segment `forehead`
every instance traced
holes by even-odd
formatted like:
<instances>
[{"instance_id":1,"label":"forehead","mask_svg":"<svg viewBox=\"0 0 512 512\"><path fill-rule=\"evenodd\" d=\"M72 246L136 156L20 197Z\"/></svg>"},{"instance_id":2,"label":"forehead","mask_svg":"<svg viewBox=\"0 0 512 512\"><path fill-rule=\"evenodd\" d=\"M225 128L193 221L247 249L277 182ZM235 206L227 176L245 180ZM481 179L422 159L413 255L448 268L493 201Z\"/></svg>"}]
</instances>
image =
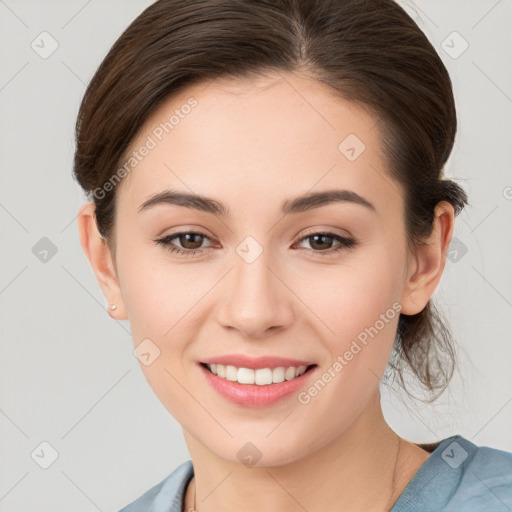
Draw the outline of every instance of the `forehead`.
<instances>
[{"instance_id":1,"label":"forehead","mask_svg":"<svg viewBox=\"0 0 512 512\"><path fill-rule=\"evenodd\" d=\"M350 189L366 197L379 208L388 209L399 201L398 187L387 173L381 149L376 117L355 104L343 99L326 86L309 78L289 73L277 73L272 75L242 82L231 79L224 79L198 83L165 100L147 119L127 152L127 157L145 145L152 148L134 165L119 188L120 201L127 201L137 207L153 194L166 188L171 188L216 197L244 197L240 205L246 209L252 201L261 209L265 204L280 206L284 198L334 186Z\"/></svg>"}]
</instances>

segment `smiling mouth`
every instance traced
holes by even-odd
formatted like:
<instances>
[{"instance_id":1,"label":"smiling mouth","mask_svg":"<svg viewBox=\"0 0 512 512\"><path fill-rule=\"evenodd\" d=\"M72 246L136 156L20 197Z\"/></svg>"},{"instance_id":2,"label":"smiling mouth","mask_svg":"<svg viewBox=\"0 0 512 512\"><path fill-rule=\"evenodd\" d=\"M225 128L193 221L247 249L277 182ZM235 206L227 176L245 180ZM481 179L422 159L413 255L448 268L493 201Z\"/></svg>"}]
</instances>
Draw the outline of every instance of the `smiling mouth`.
<instances>
[{"instance_id":1,"label":"smiling mouth","mask_svg":"<svg viewBox=\"0 0 512 512\"><path fill-rule=\"evenodd\" d=\"M241 367L236 367L232 365L214 364L200 363L200 365L211 373L222 379L242 384L266 386L296 379L308 372L317 366L315 363L308 366L300 366L296 367L292 366L287 367L261 368L254 369Z\"/></svg>"}]
</instances>

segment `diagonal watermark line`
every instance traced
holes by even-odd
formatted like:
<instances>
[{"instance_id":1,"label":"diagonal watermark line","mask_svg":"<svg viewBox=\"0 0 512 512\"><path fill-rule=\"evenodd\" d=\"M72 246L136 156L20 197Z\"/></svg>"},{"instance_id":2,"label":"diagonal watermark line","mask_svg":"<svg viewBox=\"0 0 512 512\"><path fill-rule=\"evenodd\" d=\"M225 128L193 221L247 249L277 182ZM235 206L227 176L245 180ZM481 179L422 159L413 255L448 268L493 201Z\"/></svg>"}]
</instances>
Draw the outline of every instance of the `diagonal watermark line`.
<instances>
[{"instance_id":1,"label":"diagonal watermark line","mask_svg":"<svg viewBox=\"0 0 512 512\"><path fill-rule=\"evenodd\" d=\"M104 306L86 289L84 285L77 280L71 273L71 272L66 269L62 264L61 266L63 269L90 297L100 306L102 310L105 310ZM131 336L131 332L120 322L116 319L114 317L114 319L119 326L126 332Z\"/></svg>"},{"instance_id":2,"label":"diagonal watermark line","mask_svg":"<svg viewBox=\"0 0 512 512\"><path fill-rule=\"evenodd\" d=\"M78 489L94 506L101 512L103 512L101 508L81 489L65 472L61 470L61 473Z\"/></svg>"},{"instance_id":3,"label":"diagonal watermark line","mask_svg":"<svg viewBox=\"0 0 512 512\"><path fill-rule=\"evenodd\" d=\"M186 315L218 284L232 269L234 267L231 267L215 284L211 286L209 290L206 291L189 309L189 310L184 313L173 326L172 325L164 335L165 336L167 336L170 331L180 322L181 322Z\"/></svg>"},{"instance_id":4,"label":"diagonal watermark line","mask_svg":"<svg viewBox=\"0 0 512 512\"><path fill-rule=\"evenodd\" d=\"M0 499L1 502L17 485L30 473L28 471L24 476L19 479L1 498Z\"/></svg>"},{"instance_id":5,"label":"diagonal watermark line","mask_svg":"<svg viewBox=\"0 0 512 512\"><path fill-rule=\"evenodd\" d=\"M188 389L181 384L167 369L168 368L164 368L164 369L168 375L172 377L179 386L202 408L232 439L233 435L207 410L206 407L193 396Z\"/></svg>"},{"instance_id":6,"label":"diagonal watermark line","mask_svg":"<svg viewBox=\"0 0 512 512\"><path fill-rule=\"evenodd\" d=\"M26 233L30 233L12 213L7 210L7 208L0 203L0 207L19 225Z\"/></svg>"},{"instance_id":7,"label":"diagonal watermark line","mask_svg":"<svg viewBox=\"0 0 512 512\"><path fill-rule=\"evenodd\" d=\"M77 219L78 215L77 215L59 232L62 233Z\"/></svg>"},{"instance_id":8,"label":"diagonal watermark line","mask_svg":"<svg viewBox=\"0 0 512 512\"><path fill-rule=\"evenodd\" d=\"M476 68L496 87L511 103L512 101L512 99L498 86L494 80L490 77L473 61L471 61Z\"/></svg>"},{"instance_id":9,"label":"diagonal watermark line","mask_svg":"<svg viewBox=\"0 0 512 512\"><path fill-rule=\"evenodd\" d=\"M0 91L1 91L24 69L29 63L28 61L9 79L3 86L0 87Z\"/></svg>"},{"instance_id":10,"label":"diagonal watermark line","mask_svg":"<svg viewBox=\"0 0 512 512\"><path fill-rule=\"evenodd\" d=\"M276 426L264 437L266 437L270 436L281 424L293 413L293 410L285 416Z\"/></svg>"},{"instance_id":11,"label":"diagonal watermark line","mask_svg":"<svg viewBox=\"0 0 512 512\"><path fill-rule=\"evenodd\" d=\"M494 209L482 219L470 232L471 233L473 233L488 217L499 207L499 203L498 205L496 205Z\"/></svg>"},{"instance_id":12,"label":"diagonal watermark line","mask_svg":"<svg viewBox=\"0 0 512 512\"><path fill-rule=\"evenodd\" d=\"M425 11L423 11L415 2L414 5L415 9L416 9L421 12L423 16L429 20L437 29L439 29L439 25L429 16L427 15Z\"/></svg>"},{"instance_id":13,"label":"diagonal watermark line","mask_svg":"<svg viewBox=\"0 0 512 512\"><path fill-rule=\"evenodd\" d=\"M303 301L302 300L280 277L267 265L267 267L286 287L300 302L316 316L332 334L336 335L336 334L319 316Z\"/></svg>"},{"instance_id":14,"label":"diagonal watermark line","mask_svg":"<svg viewBox=\"0 0 512 512\"><path fill-rule=\"evenodd\" d=\"M61 59L62 64L85 86L87 86L86 82L67 64L62 60Z\"/></svg>"},{"instance_id":15,"label":"diagonal watermark line","mask_svg":"<svg viewBox=\"0 0 512 512\"><path fill-rule=\"evenodd\" d=\"M84 414L62 437L61 438L62 441L82 420L101 402L116 386L131 372L131 369L124 373L124 374L115 384L111 386L107 392Z\"/></svg>"},{"instance_id":16,"label":"diagonal watermark line","mask_svg":"<svg viewBox=\"0 0 512 512\"><path fill-rule=\"evenodd\" d=\"M10 7L6 4L4 0L0 0L0 3L6 7L26 28L30 28L29 27L21 17Z\"/></svg>"},{"instance_id":17,"label":"diagonal watermark line","mask_svg":"<svg viewBox=\"0 0 512 512\"><path fill-rule=\"evenodd\" d=\"M487 280L485 276L480 273L472 264L471 266L475 272L477 272L480 276L496 293L511 307L512 307L512 304Z\"/></svg>"},{"instance_id":18,"label":"diagonal watermark line","mask_svg":"<svg viewBox=\"0 0 512 512\"><path fill-rule=\"evenodd\" d=\"M28 440L29 438L29 437L14 421L1 409L0 408L0 413L1 413L18 429Z\"/></svg>"},{"instance_id":19,"label":"diagonal watermark line","mask_svg":"<svg viewBox=\"0 0 512 512\"><path fill-rule=\"evenodd\" d=\"M493 489L486 484L485 481L480 478L470 466L469 468L474 476L486 487L488 491L492 493L495 497L497 499L504 505L508 508L506 509L510 511L509 504L505 503L493 490Z\"/></svg>"},{"instance_id":20,"label":"diagonal watermark line","mask_svg":"<svg viewBox=\"0 0 512 512\"><path fill-rule=\"evenodd\" d=\"M491 418L473 435L471 439L474 439L483 429L487 427L502 410L512 401L512 398L510 398Z\"/></svg>"},{"instance_id":21,"label":"diagonal watermark line","mask_svg":"<svg viewBox=\"0 0 512 512\"><path fill-rule=\"evenodd\" d=\"M502 0L498 0L480 19L470 28L473 29L479 24L479 23L485 19L488 15L501 1Z\"/></svg>"},{"instance_id":22,"label":"diagonal watermark line","mask_svg":"<svg viewBox=\"0 0 512 512\"><path fill-rule=\"evenodd\" d=\"M470 224L465 220L467 219L462 218L462 222L471 230L472 228Z\"/></svg>"},{"instance_id":23,"label":"diagonal watermark line","mask_svg":"<svg viewBox=\"0 0 512 512\"><path fill-rule=\"evenodd\" d=\"M307 512L307 509L303 507L301 503L281 484L270 472L266 470L266 473L283 489L290 497L290 498L294 500L300 508L306 512Z\"/></svg>"},{"instance_id":24,"label":"diagonal watermark line","mask_svg":"<svg viewBox=\"0 0 512 512\"><path fill-rule=\"evenodd\" d=\"M63 29L86 7L92 0L88 0L70 19L61 27L61 31Z\"/></svg>"},{"instance_id":25,"label":"diagonal watermark line","mask_svg":"<svg viewBox=\"0 0 512 512\"><path fill-rule=\"evenodd\" d=\"M437 434L437 433L432 430L428 424L424 422L420 415L417 414L413 409L414 408L409 408L409 410L434 436L438 439L441 437Z\"/></svg>"},{"instance_id":26,"label":"diagonal watermark line","mask_svg":"<svg viewBox=\"0 0 512 512\"><path fill-rule=\"evenodd\" d=\"M27 265L12 279L1 291L0 289L0 294L1 294L17 279L28 267L28 265Z\"/></svg>"},{"instance_id":27,"label":"diagonal watermark line","mask_svg":"<svg viewBox=\"0 0 512 512\"><path fill-rule=\"evenodd\" d=\"M219 483L203 498L202 498L201 502L203 502L219 487L233 472L234 471L230 471Z\"/></svg>"}]
</instances>

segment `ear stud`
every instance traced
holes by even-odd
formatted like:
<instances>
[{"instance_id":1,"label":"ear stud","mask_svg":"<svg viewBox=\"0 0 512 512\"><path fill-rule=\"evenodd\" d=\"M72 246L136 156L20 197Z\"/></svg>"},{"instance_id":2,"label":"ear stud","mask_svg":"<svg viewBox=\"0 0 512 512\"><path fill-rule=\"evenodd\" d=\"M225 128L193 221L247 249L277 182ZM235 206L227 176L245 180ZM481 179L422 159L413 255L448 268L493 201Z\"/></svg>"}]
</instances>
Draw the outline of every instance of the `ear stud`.
<instances>
[{"instance_id":1,"label":"ear stud","mask_svg":"<svg viewBox=\"0 0 512 512\"><path fill-rule=\"evenodd\" d=\"M108 308L112 311L117 309L117 306L114 304L109 304Z\"/></svg>"}]
</instances>

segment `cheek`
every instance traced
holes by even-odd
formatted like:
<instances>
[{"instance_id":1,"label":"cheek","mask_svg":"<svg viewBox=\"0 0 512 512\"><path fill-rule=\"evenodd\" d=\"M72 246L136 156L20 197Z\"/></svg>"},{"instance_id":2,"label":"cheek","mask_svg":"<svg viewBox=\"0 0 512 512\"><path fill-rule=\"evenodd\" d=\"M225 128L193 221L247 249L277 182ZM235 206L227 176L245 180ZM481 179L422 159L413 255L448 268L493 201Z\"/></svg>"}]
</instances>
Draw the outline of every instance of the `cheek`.
<instances>
[{"instance_id":1,"label":"cheek","mask_svg":"<svg viewBox=\"0 0 512 512\"><path fill-rule=\"evenodd\" d=\"M121 288L123 300L132 329L135 343L138 337L149 337L153 336L159 339L175 338L175 332L179 331L180 324L189 321L194 312L194 306L206 292L211 285L210 281L198 278L198 272L190 265L171 264L166 256L164 249L140 251L135 250L125 252L130 255L119 262L119 269Z\"/></svg>"},{"instance_id":2,"label":"cheek","mask_svg":"<svg viewBox=\"0 0 512 512\"><path fill-rule=\"evenodd\" d=\"M201 322L197 317L201 309L194 306L208 288L195 280L189 271L181 271L178 265L166 270L163 266L134 256L123 263L123 268L125 279L121 279L123 299L129 320L133 343L138 356L140 367L148 383L165 408L179 421L186 422L187 415L182 412L190 409L190 397L185 391L190 385L190 360L187 349L194 337L194 327ZM144 358L143 353L149 353L150 357Z\"/></svg>"},{"instance_id":3,"label":"cheek","mask_svg":"<svg viewBox=\"0 0 512 512\"><path fill-rule=\"evenodd\" d=\"M398 299L396 282L392 272L382 272L387 266L375 264L351 269L346 275L340 275L332 280L339 280L339 286L331 286L331 293L322 296L319 282L309 294L311 307L334 333L322 328L318 332L322 332L321 339L329 355L323 362L323 367L309 388L303 390L299 398L307 417L330 418L330 422L317 425L318 435L326 439L349 427L361 413L378 389L380 381L388 363L394 340L401 309Z\"/></svg>"},{"instance_id":4,"label":"cheek","mask_svg":"<svg viewBox=\"0 0 512 512\"><path fill-rule=\"evenodd\" d=\"M362 251L345 265L330 268L331 275L317 275L315 279L308 278L309 287L304 286L298 293L305 294L307 289L307 304L323 322L317 333L321 338L329 355L325 362L327 373L325 377L327 391L317 404L339 403L340 399L347 407L339 420L350 410L356 412L376 390L387 365L392 349L401 309L400 281L402 272L402 258L389 246L376 244L369 249Z\"/></svg>"},{"instance_id":5,"label":"cheek","mask_svg":"<svg viewBox=\"0 0 512 512\"><path fill-rule=\"evenodd\" d=\"M326 338L338 340L341 348L345 343L376 324L383 337L394 337L393 326L397 321L397 301L401 298L400 287L403 262L388 246L375 244L352 256L338 266L328 266L316 270L313 278L312 272L303 272L303 276L298 280L295 288L311 311L315 312L325 325ZM384 325L381 320L385 314Z\"/></svg>"}]
</instances>

